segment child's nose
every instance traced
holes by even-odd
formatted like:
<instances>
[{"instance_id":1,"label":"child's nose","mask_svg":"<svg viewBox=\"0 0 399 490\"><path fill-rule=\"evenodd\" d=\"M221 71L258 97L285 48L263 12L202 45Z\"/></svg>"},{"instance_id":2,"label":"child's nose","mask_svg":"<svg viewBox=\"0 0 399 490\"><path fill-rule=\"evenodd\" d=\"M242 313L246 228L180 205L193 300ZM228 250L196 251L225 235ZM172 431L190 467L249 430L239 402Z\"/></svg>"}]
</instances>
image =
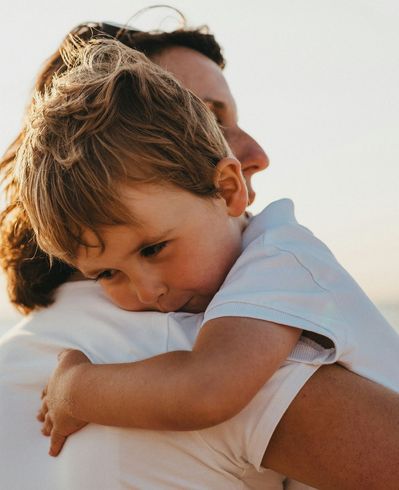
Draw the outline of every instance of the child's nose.
<instances>
[{"instance_id":1,"label":"child's nose","mask_svg":"<svg viewBox=\"0 0 399 490\"><path fill-rule=\"evenodd\" d=\"M160 297L166 293L166 287L163 286L162 283L158 282L148 281L148 280L144 283L136 283L134 287L138 298L141 303L145 305L156 305L158 302Z\"/></svg>"}]
</instances>

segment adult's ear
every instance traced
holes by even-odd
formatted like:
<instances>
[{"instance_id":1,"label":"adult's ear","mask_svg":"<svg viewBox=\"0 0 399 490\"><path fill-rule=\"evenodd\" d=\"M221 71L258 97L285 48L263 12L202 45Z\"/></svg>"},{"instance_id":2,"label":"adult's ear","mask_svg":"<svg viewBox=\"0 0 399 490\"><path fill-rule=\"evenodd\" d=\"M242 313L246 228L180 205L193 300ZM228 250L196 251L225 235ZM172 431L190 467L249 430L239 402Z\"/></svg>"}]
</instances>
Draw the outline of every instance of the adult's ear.
<instances>
[{"instance_id":1,"label":"adult's ear","mask_svg":"<svg viewBox=\"0 0 399 490\"><path fill-rule=\"evenodd\" d=\"M226 157L219 161L216 167L215 185L221 196L225 201L230 216L238 217L244 213L248 203L248 193L244 178L241 171L241 165L239 161L231 157Z\"/></svg>"}]
</instances>

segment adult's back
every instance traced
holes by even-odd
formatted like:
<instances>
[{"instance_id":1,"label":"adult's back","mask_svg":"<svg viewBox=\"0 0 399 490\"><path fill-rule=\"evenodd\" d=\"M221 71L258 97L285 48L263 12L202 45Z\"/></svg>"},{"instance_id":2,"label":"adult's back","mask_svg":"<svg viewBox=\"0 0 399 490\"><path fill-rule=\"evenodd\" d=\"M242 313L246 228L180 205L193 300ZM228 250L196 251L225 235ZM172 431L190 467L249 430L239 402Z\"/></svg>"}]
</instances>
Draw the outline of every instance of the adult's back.
<instances>
[{"instance_id":1,"label":"adult's back","mask_svg":"<svg viewBox=\"0 0 399 490\"><path fill-rule=\"evenodd\" d=\"M229 488L282 489L285 476L261 468L261 461L272 434L282 415L303 384L317 370L317 366L289 363L282 367L259 393L247 408L231 420L210 429L188 432L161 432L98 426L91 424L78 433L70 437L61 455L57 458L48 457L48 440L40 432L40 425L35 419L35 413L40 404L39 395L57 361L57 354L62 348L73 347L82 348L94 363L134 361L170 350L191 348L200 327L202 315L178 314L163 314L150 312L130 313L117 308L107 301L98 285L85 281L66 284L60 288L54 305L33 314L0 339L0 417L0 455L2 462L0 488L59 489L105 489L130 488L163 489L224 489Z\"/></svg>"}]
</instances>

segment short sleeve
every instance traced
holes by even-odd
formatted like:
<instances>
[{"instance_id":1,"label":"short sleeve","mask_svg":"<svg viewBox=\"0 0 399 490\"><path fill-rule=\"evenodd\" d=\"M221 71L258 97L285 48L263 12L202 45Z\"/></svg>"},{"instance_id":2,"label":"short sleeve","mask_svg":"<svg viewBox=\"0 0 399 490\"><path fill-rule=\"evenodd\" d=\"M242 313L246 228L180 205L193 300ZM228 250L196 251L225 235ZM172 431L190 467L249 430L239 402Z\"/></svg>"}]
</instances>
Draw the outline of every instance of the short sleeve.
<instances>
[{"instance_id":1,"label":"short sleeve","mask_svg":"<svg viewBox=\"0 0 399 490\"><path fill-rule=\"evenodd\" d=\"M322 355L314 357L314 344L309 343L294 355L293 360L303 361L315 359L324 363L335 362L344 348L346 341L346 333L332 288L318 280L319 276L331 277L334 284L335 275L334 267L325 261L325 249L319 256L315 254L312 245L292 243L280 244L270 243L265 238L266 234L261 236L248 245L231 270L221 288L213 299L205 313L204 322L220 317L235 316L261 319L317 333L330 339L334 345L334 349L324 349Z\"/></svg>"}]
</instances>

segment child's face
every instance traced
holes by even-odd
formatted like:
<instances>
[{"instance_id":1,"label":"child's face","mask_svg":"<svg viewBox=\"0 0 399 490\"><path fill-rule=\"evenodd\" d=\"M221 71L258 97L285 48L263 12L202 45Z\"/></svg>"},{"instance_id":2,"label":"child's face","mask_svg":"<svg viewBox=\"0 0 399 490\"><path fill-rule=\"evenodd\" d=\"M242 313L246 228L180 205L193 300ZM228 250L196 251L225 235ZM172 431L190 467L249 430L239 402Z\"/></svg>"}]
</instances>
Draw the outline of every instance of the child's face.
<instances>
[{"instance_id":1,"label":"child's face","mask_svg":"<svg viewBox=\"0 0 399 490\"><path fill-rule=\"evenodd\" d=\"M104 251L97 247L81 248L75 265L88 277L97 279L111 300L121 308L133 311L147 310L200 312L204 310L220 286L240 252L243 217L233 217L229 206L224 198L204 199L172 186L161 186L153 184L144 184L134 187L125 187L123 191L124 201L140 224L103 227L100 231L105 243ZM90 244L98 244L93 233L88 231L84 236Z\"/></svg>"}]
</instances>

